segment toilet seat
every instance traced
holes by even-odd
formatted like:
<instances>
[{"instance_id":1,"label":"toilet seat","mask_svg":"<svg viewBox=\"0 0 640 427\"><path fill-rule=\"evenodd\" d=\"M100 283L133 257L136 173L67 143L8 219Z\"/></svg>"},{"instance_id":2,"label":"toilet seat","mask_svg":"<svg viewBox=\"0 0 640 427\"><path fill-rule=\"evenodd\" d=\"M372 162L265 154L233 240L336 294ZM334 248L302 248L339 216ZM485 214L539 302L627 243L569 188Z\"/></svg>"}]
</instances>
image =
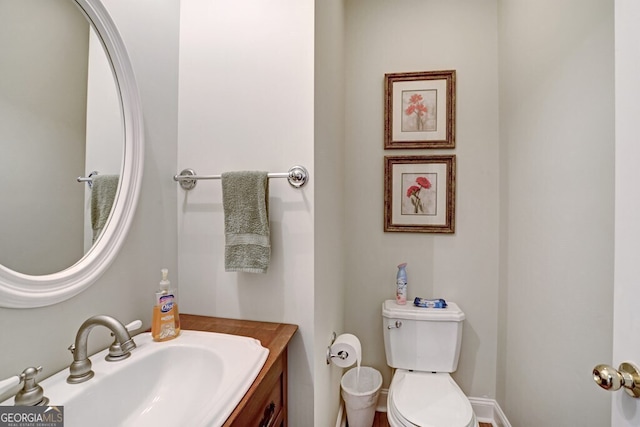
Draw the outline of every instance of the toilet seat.
<instances>
[{"instance_id":1,"label":"toilet seat","mask_svg":"<svg viewBox=\"0 0 640 427\"><path fill-rule=\"evenodd\" d=\"M387 416L391 427L478 427L477 421L469 400L448 373L437 373L415 372L398 369L393 377L387 400Z\"/></svg>"}]
</instances>

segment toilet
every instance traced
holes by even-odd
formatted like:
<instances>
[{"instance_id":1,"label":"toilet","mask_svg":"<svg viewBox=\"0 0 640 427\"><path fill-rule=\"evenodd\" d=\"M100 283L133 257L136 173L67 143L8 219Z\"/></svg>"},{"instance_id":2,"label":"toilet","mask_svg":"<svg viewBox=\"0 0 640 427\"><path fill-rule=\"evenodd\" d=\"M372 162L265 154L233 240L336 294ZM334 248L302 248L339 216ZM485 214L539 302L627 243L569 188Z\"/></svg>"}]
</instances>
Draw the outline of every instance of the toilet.
<instances>
[{"instance_id":1,"label":"toilet","mask_svg":"<svg viewBox=\"0 0 640 427\"><path fill-rule=\"evenodd\" d=\"M430 308L416 307L409 302L405 305L399 305L393 300L385 300L382 307L384 343L387 363L390 367L395 368L387 399L387 418L391 427L414 426L427 427L478 427L478 422L468 399L450 375L457 369L462 337L462 328L465 315L455 303L447 302L447 308Z\"/></svg>"}]
</instances>

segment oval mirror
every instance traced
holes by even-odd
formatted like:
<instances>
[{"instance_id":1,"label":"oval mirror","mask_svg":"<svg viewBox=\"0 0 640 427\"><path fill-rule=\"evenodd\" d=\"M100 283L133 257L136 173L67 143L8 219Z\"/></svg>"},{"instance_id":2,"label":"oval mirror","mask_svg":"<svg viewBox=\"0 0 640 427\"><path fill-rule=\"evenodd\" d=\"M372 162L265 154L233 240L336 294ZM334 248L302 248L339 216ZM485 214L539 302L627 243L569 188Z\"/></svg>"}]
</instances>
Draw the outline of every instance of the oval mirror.
<instances>
[{"instance_id":1,"label":"oval mirror","mask_svg":"<svg viewBox=\"0 0 640 427\"><path fill-rule=\"evenodd\" d=\"M0 137L5 153L0 160L0 196L4 202L0 208L0 232L3 242L0 252L0 306L15 308L39 307L65 301L90 286L108 267L121 247L130 226L138 199L143 167L143 129L141 107L131 64L123 42L107 11L99 0L0 0L0 76Z\"/></svg>"}]
</instances>

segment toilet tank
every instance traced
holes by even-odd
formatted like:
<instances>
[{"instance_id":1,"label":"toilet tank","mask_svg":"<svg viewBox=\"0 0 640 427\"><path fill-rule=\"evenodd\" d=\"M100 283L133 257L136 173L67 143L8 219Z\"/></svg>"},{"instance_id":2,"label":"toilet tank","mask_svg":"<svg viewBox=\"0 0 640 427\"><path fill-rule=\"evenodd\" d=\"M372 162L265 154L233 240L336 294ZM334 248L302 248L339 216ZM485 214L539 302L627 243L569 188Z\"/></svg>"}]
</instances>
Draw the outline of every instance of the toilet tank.
<instances>
[{"instance_id":1,"label":"toilet tank","mask_svg":"<svg viewBox=\"0 0 640 427\"><path fill-rule=\"evenodd\" d=\"M387 363L390 367L411 370L431 372L454 372L457 368L461 345L464 314L454 302L447 302L447 308L430 308L416 307L410 301L405 305L399 305L393 300L387 300L382 303L383 331L384 341Z\"/></svg>"}]
</instances>

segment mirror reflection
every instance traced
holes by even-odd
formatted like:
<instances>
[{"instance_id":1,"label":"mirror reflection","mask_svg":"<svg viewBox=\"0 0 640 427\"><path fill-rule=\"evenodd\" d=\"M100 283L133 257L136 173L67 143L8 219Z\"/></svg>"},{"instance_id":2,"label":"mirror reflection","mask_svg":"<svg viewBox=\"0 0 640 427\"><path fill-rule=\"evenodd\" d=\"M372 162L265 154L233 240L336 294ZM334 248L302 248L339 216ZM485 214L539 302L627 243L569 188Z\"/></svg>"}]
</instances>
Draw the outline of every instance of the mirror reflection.
<instances>
[{"instance_id":1,"label":"mirror reflection","mask_svg":"<svg viewBox=\"0 0 640 427\"><path fill-rule=\"evenodd\" d=\"M11 270L30 275L44 275L61 271L75 264L92 247L94 236L100 233L116 193L122 162L124 134L120 101L111 66L100 40L81 11L72 0L0 0L0 121L0 142L2 149L0 161L0 233L3 243L0 247L0 263ZM99 171L103 209L96 214L96 194L87 183L78 182L77 177L88 177L92 171ZM94 208L92 224L92 194Z\"/></svg>"}]
</instances>

